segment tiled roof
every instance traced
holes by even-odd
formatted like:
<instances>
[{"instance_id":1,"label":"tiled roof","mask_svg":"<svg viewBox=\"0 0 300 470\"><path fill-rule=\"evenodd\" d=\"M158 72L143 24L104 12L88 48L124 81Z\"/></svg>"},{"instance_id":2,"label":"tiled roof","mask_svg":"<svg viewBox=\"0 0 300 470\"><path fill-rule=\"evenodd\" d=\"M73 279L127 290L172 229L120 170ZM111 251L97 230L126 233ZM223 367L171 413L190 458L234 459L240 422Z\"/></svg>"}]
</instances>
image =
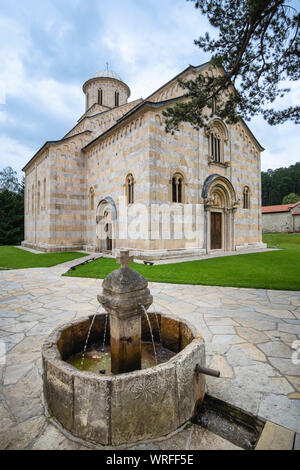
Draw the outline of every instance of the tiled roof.
<instances>
[{"instance_id":1,"label":"tiled roof","mask_svg":"<svg viewBox=\"0 0 300 470\"><path fill-rule=\"evenodd\" d=\"M262 213L268 213L285 212L289 212L291 209L299 204L300 204L300 201L297 202L297 203L281 205L267 206L263 206L262 209Z\"/></svg>"}]
</instances>

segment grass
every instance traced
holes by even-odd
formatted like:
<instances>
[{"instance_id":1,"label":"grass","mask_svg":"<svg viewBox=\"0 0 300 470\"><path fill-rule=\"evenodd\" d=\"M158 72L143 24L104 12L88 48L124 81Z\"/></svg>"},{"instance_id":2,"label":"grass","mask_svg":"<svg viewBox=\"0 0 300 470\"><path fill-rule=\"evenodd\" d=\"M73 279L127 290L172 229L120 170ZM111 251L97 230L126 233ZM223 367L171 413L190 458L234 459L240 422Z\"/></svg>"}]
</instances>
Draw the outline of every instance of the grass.
<instances>
[{"instance_id":1,"label":"grass","mask_svg":"<svg viewBox=\"0 0 300 470\"><path fill-rule=\"evenodd\" d=\"M0 269L22 269L26 268L49 267L62 263L76 259L82 257L87 256L86 254L75 252L45 253L41 254L35 254L28 251L11 246L0 246Z\"/></svg>"},{"instance_id":2,"label":"grass","mask_svg":"<svg viewBox=\"0 0 300 470\"><path fill-rule=\"evenodd\" d=\"M223 286L289 290L300 290L300 234L268 234L263 237L264 242L271 248L280 248L281 251L248 254L235 256L231 256L179 263L149 266L133 263L131 267L146 277L148 281L166 283ZM75 277L104 278L112 271L119 268L114 259L103 258L69 271L64 275Z\"/></svg>"}]
</instances>

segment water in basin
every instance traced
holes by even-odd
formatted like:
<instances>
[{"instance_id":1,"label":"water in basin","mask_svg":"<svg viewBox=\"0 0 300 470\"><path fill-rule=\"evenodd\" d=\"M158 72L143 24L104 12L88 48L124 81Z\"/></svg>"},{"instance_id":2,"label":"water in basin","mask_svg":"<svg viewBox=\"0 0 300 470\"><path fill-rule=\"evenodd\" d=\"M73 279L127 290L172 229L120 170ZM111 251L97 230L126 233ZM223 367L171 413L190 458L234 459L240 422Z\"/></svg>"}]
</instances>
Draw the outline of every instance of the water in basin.
<instances>
[{"instance_id":1,"label":"water in basin","mask_svg":"<svg viewBox=\"0 0 300 470\"><path fill-rule=\"evenodd\" d=\"M105 371L105 375L113 375L111 372L111 362L110 347L106 345L103 349L103 343L99 343L93 345L86 351L82 365L82 351L70 357L67 362L78 369L99 374L101 374L101 371ZM153 352L153 346L151 342L142 342L142 369L145 369L156 366L155 358ZM175 356L175 353L165 348L161 345L156 343L155 346L157 358L157 364L163 363Z\"/></svg>"}]
</instances>

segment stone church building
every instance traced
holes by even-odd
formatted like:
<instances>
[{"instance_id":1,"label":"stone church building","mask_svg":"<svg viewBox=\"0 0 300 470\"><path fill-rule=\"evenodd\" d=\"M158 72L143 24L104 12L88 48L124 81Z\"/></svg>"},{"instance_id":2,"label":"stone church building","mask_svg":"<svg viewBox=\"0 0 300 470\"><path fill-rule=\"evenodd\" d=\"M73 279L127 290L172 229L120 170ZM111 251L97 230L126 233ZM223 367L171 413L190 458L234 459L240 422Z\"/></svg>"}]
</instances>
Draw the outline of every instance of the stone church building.
<instances>
[{"instance_id":1,"label":"stone church building","mask_svg":"<svg viewBox=\"0 0 300 470\"><path fill-rule=\"evenodd\" d=\"M242 119L236 125L227 125L214 114L205 129L196 130L188 123L180 124L180 131L173 135L165 133L163 110L184 98L177 78L193 79L200 73L208 73L208 63L200 66L190 66L144 100L129 101L130 89L117 74L107 69L83 83L83 91L86 97L86 110L77 123L61 140L46 142L23 169L26 175L25 204L25 237L24 246L38 249L46 252L79 250L111 252L121 248L131 249L136 257L143 259L156 259L180 256L196 256L216 250L231 251L249 247L264 247L261 239L262 227L261 204L260 154L263 149Z\"/></svg>"}]
</instances>

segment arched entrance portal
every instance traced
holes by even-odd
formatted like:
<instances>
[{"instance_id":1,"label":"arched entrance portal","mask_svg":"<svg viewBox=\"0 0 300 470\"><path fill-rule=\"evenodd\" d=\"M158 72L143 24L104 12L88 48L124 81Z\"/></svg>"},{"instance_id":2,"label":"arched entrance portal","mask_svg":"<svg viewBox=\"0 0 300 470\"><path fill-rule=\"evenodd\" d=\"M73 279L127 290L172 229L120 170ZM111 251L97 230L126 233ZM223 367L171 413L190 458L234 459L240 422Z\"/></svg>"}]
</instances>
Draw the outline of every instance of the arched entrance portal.
<instances>
[{"instance_id":1,"label":"arched entrance portal","mask_svg":"<svg viewBox=\"0 0 300 470\"><path fill-rule=\"evenodd\" d=\"M97 207L96 224L97 245L98 251L106 251L110 252L114 249L115 245L116 224L117 214L116 205L111 197L106 197L105 199L101 200Z\"/></svg>"},{"instance_id":2,"label":"arched entrance portal","mask_svg":"<svg viewBox=\"0 0 300 470\"><path fill-rule=\"evenodd\" d=\"M207 253L213 250L219 250L230 251L235 249L234 236L234 215L238 205L234 189L230 181L226 178L218 174L214 174L207 178L204 184L202 195L204 200L205 214L205 248Z\"/></svg>"}]
</instances>

